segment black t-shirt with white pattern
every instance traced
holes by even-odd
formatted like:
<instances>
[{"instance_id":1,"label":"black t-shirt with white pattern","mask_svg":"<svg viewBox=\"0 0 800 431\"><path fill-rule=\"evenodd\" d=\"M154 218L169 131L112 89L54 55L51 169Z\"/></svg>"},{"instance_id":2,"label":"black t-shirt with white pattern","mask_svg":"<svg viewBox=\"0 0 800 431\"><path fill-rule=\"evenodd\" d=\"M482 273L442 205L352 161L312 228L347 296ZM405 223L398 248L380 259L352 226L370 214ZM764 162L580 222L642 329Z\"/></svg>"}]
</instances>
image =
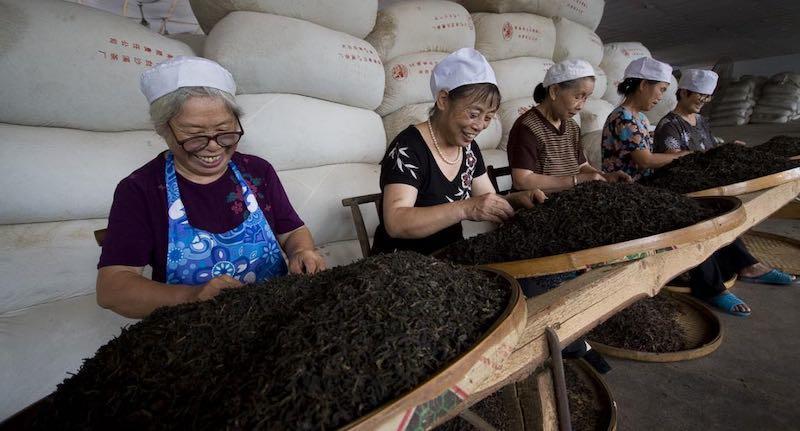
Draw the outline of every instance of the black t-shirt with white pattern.
<instances>
[{"instance_id":1,"label":"black t-shirt with white pattern","mask_svg":"<svg viewBox=\"0 0 800 431\"><path fill-rule=\"evenodd\" d=\"M416 188L418 193L414 207L427 207L466 199L470 197L473 178L483 175L486 171L483 159L477 144L473 141L470 146L462 149L462 159L460 169L453 181L448 181L438 166L434 157L417 128L412 125L399 134L391 143L381 163L380 187L382 191L387 184L406 184ZM380 223L375 232L373 251L377 253L399 250L410 250L428 254L463 238L461 222L454 224L426 238L414 239L404 239L392 238L386 233L383 223L382 209L379 213Z\"/></svg>"}]
</instances>

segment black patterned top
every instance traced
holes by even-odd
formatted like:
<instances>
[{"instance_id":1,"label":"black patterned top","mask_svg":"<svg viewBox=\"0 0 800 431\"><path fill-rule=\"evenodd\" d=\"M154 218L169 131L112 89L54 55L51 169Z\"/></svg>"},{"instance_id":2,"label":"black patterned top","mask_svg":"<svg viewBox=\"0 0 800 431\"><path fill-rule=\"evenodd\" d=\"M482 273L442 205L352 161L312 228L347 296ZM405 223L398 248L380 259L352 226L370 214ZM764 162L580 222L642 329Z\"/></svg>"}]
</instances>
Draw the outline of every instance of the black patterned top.
<instances>
[{"instance_id":1,"label":"black patterned top","mask_svg":"<svg viewBox=\"0 0 800 431\"><path fill-rule=\"evenodd\" d=\"M412 125L399 134L389 146L381 164L380 186L382 191L387 184L407 184L419 190L414 207L427 207L470 198L472 180L486 173L484 162L477 144L473 141L470 146L462 149L462 161L457 176L451 182L446 178L438 166L434 157L418 129ZM380 223L375 232L373 252L389 252L397 250L413 250L424 254L428 254L463 238L462 227L459 222L426 238L416 239L399 239L390 237L384 229L382 209L379 213Z\"/></svg>"}]
</instances>

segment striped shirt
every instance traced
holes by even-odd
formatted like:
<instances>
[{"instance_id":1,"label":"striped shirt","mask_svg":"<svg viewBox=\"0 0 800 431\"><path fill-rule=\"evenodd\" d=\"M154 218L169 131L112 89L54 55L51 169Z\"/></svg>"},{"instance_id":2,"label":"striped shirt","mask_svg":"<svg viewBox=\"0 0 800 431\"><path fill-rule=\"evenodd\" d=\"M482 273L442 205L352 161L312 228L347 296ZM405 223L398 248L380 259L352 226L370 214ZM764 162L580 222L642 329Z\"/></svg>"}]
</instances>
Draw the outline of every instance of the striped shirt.
<instances>
[{"instance_id":1,"label":"striped shirt","mask_svg":"<svg viewBox=\"0 0 800 431\"><path fill-rule=\"evenodd\" d=\"M532 108L516 120L509 134L507 149L509 164L512 169L525 169L541 175L560 176L571 176L579 173L581 165L587 161L580 143L580 128L574 120L570 119L562 121L559 130L536 108Z\"/></svg>"}]
</instances>

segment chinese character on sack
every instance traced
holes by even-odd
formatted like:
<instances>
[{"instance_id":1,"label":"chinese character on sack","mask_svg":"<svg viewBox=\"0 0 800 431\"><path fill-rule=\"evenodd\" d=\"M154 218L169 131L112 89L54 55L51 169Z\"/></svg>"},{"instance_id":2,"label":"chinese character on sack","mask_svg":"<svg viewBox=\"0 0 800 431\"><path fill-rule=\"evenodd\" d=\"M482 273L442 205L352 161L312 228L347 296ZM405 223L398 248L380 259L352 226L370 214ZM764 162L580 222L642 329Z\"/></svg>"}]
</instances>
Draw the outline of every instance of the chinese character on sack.
<instances>
[{"instance_id":1,"label":"chinese character on sack","mask_svg":"<svg viewBox=\"0 0 800 431\"><path fill-rule=\"evenodd\" d=\"M130 57L126 55L123 55L122 57L122 61L125 63L130 63Z\"/></svg>"},{"instance_id":2,"label":"chinese character on sack","mask_svg":"<svg viewBox=\"0 0 800 431\"><path fill-rule=\"evenodd\" d=\"M133 46L134 49L139 50L140 48L140 44L136 43L134 43Z\"/></svg>"},{"instance_id":3,"label":"chinese character on sack","mask_svg":"<svg viewBox=\"0 0 800 431\"><path fill-rule=\"evenodd\" d=\"M122 39L121 44L122 46L127 47L129 46L129 43L127 41L123 40Z\"/></svg>"},{"instance_id":4,"label":"chinese character on sack","mask_svg":"<svg viewBox=\"0 0 800 431\"><path fill-rule=\"evenodd\" d=\"M156 55L161 56L163 56L163 52L162 50L158 50L157 48L156 53Z\"/></svg>"},{"instance_id":5,"label":"chinese character on sack","mask_svg":"<svg viewBox=\"0 0 800 431\"><path fill-rule=\"evenodd\" d=\"M146 60L145 63L146 66L149 67L153 65L152 61L150 60Z\"/></svg>"},{"instance_id":6,"label":"chinese character on sack","mask_svg":"<svg viewBox=\"0 0 800 431\"><path fill-rule=\"evenodd\" d=\"M109 39L109 43L114 44L118 44L118 40L117 39L112 37L112 38Z\"/></svg>"},{"instance_id":7,"label":"chinese character on sack","mask_svg":"<svg viewBox=\"0 0 800 431\"><path fill-rule=\"evenodd\" d=\"M118 61L119 57L117 53L110 53L110 59L113 61Z\"/></svg>"},{"instance_id":8,"label":"chinese character on sack","mask_svg":"<svg viewBox=\"0 0 800 431\"><path fill-rule=\"evenodd\" d=\"M136 57L135 59L134 57L134 60L135 64L140 65L142 62L141 58Z\"/></svg>"},{"instance_id":9,"label":"chinese character on sack","mask_svg":"<svg viewBox=\"0 0 800 431\"><path fill-rule=\"evenodd\" d=\"M146 53L150 53L152 52L151 48L145 46L144 49L144 50Z\"/></svg>"},{"instance_id":10,"label":"chinese character on sack","mask_svg":"<svg viewBox=\"0 0 800 431\"><path fill-rule=\"evenodd\" d=\"M170 59L174 58L173 57L173 55L171 54L167 54L167 58Z\"/></svg>"}]
</instances>

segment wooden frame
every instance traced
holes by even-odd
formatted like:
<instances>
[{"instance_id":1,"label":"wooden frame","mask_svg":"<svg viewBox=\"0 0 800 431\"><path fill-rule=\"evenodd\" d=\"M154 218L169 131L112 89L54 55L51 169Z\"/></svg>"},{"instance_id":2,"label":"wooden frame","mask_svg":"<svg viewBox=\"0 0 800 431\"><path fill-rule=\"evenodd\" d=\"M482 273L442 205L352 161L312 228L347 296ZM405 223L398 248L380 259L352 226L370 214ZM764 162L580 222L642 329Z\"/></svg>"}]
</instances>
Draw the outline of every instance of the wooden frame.
<instances>
[{"instance_id":1,"label":"wooden frame","mask_svg":"<svg viewBox=\"0 0 800 431\"><path fill-rule=\"evenodd\" d=\"M789 170L741 182L700 191L688 193L687 196L697 197L706 196L737 196L743 194L750 193L762 190L799 179L800 179L800 166Z\"/></svg>"},{"instance_id":2,"label":"wooden frame","mask_svg":"<svg viewBox=\"0 0 800 431\"><path fill-rule=\"evenodd\" d=\"M491 263L487 266L503 271L517 278L524 278L586 269L603 265L639 259L683 246L690 243L717 235L740 225L745 221L745 212L738 199L729 197L699 198L702 199L724 199L732 208L726 213L685 228L619 243L551 256L506 262Z\"/></svg>"},{"instance_id":3,"label":"wooden frame","mask_svg":"<svg viewBox=\"0 0 800 431\"><path fill-rule=\"evenodd\" d=\"M572 342L612 315L639 299L657 294L666 282L705 259L718 249L730 243L746 231L766 218L800 193L800 180L795 180L767 190L740 196L747 216L744 223L730 230L696 242L679 249L619 265L604 267L589 271L555 289L527 301L528 315L527 325L513 353L491 376L480 384L477 391L434 425L441 423L507 384L518 381L535 372L539 372L549 355L544 329L549 326L555 329L564 344ZM541 402L543 412L542 429L549 430L557 429L553 408L554 400L551 393L541 390L542 397ZM553 383L549 372L542 372L538 377L541 388Z\"/></svg>"},{"instance_id":4,"label":"wooden frame","mask_svg":"<svg viewBox=\"0 0 800 431\"><path fill-rule=\"evenodd\" d=\"M510 166L506 166L498 168L496 168L492 165L487 165L487 173L490 181L493 186L495 191L499 194L503 195L508 194L510 190L501 191L498 184L497 179L498 177L507 176L511 176L511 170Z\"/></svg>"},{"instance_id":5,"label":"wooden frame","mask_svg":"<svg viewBox=\"0 0 800 431\"><path fill-rule=\"evenodd\" d=\"M353 222L362 252L362 256L366 258L370 256L371 250L369 239L369 235L366 229L363 217L360 208L360 204L374 203L374 204L379 215L381 210L382 193L378 193L342 199L342 205L345 207L350 207Z\"/></svg>"}]
</instances>

